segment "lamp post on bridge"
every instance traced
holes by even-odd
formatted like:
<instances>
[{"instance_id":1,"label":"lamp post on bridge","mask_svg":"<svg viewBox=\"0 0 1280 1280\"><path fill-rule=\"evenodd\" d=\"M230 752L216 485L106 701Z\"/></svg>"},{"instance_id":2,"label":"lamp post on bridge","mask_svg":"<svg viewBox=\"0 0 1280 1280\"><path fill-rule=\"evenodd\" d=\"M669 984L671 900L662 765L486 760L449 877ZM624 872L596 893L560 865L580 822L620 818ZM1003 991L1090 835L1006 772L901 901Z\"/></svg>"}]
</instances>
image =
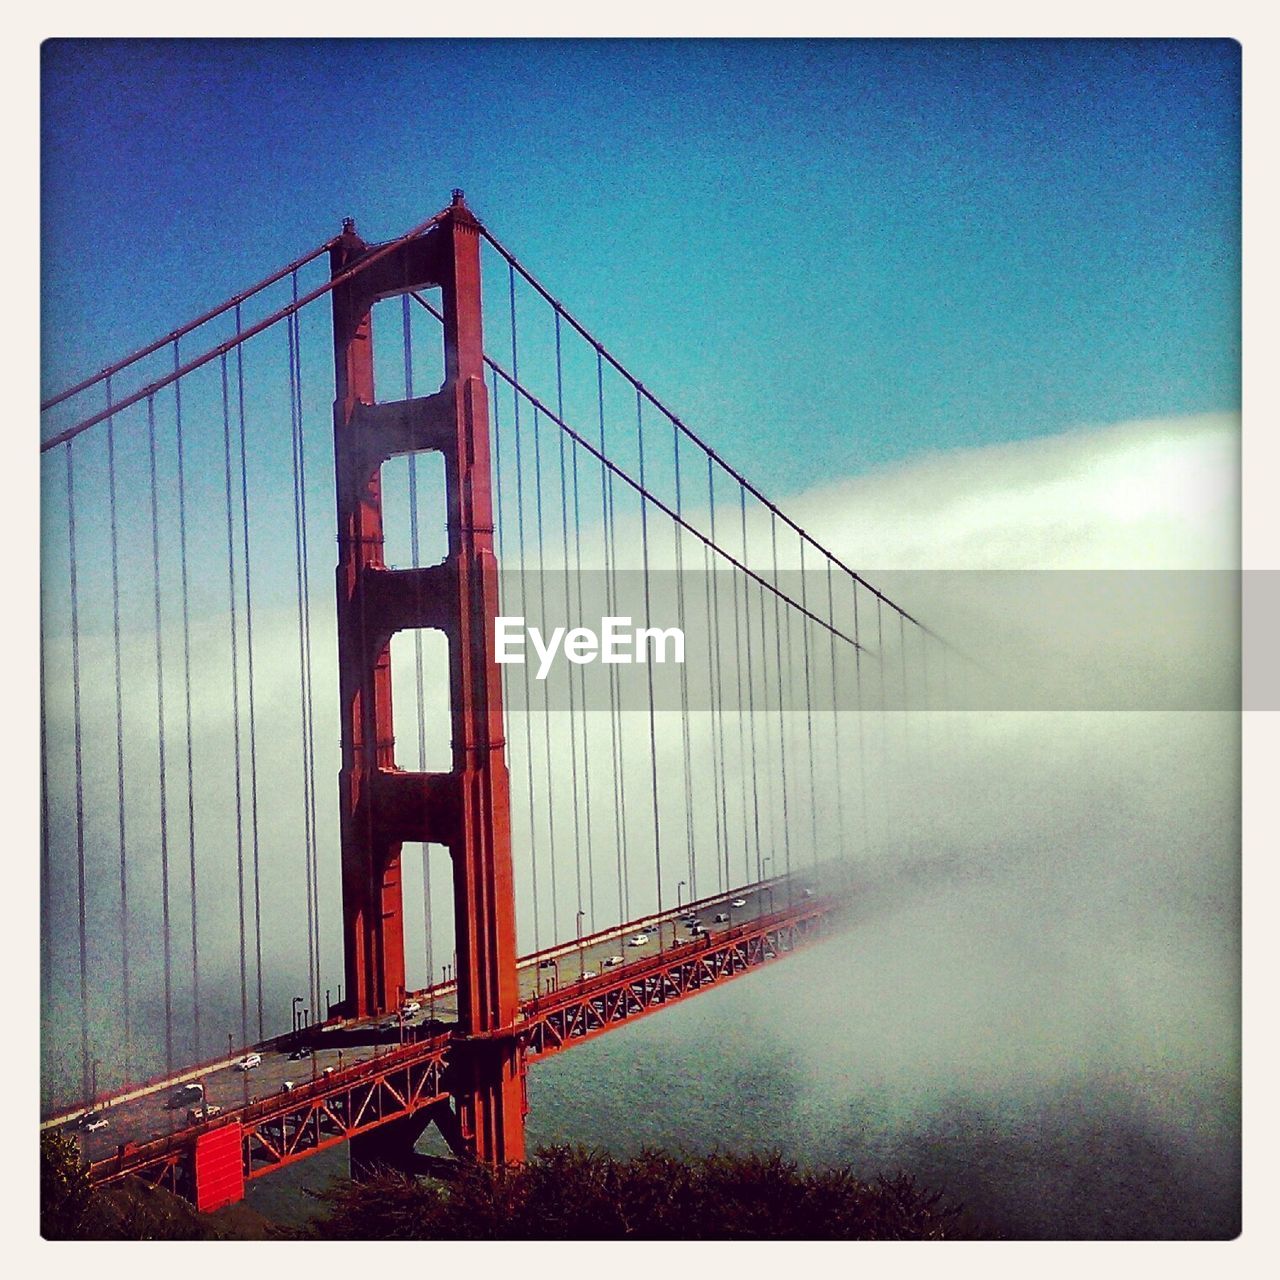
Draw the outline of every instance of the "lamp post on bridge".
<instances>
[{"instance_id":1,"label":"lamp post on bridge","mask_svg":"<svg viewBox=\"0 0 1280 1280\"><path fill-rule=\"evenodd\" d=\"M578 909L576 916L576 931L578 948L579 968L579 976L580 982L583 978L585 969L584 962L584 955L582 943L582 925L585 913L582 909Z\"/></svg>"},{"instance_id":2,"label":"lamp post on bridge","mask_svg":"<svg viewBox=\"0 0 1280 1280\"><path fill-rule=\"evenodd\" d=\"M769 896L769 910L771 915L774 909L774 887L771 882L767 887L767 891ZM772 854L763 858L761 866L762 871L767 881L768 877L766 870L767 865L772 859Z\"/></svg>"},{"instance_id":3,"label":"lamp post on bridge","mask_svg":"<svg viewBox=\"0 0 1280 1280\"><path fill-rule=\"evenodd\" d=\"M304 997L300 995L296 995L292 1000L291 1008L292 1020L292 1034L296 1042L298 1037L300 1016L299 1009Z\"/></svg>"},{"instance_id":4,"label":"lamp post on bridge","mask_svg":"<svg viewBox=\"0 0 1280 1280\"><path fill-rule=\"evenodd\" d=\"M682 906L682 891L687 882L685 880L681 880L678 884L677 891L677 909L680 910Z\"/></svg>"}]
</instances>

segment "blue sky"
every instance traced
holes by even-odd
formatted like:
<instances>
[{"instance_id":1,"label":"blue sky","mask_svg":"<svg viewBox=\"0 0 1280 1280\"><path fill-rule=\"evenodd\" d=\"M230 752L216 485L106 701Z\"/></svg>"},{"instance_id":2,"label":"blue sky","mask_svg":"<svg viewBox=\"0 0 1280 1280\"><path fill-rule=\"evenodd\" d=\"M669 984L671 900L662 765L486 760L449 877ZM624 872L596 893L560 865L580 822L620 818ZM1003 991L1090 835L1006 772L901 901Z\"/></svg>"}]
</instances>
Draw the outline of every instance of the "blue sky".
<instances>
[{"instance_id":1,"label":"blue sky","mask_svg":"<svg viewBox=\"0 0 1280 1280\"><path fill-rule=\"evenodd\" d=\"M349 213L369 239L390 238L441 206L457 185L496 234L656 392L731 459L780 495L920 452L1048 434L1076 425L1238 408L1239 47L1227 41L584 42L49 42L43 46L44 390L50 391L173 326L332 233Z\"/></svg>"},{"instance_id":2,"label":"blue sky","mask_svg":"<svg viewBox=\"0 0 1280 1280\"><path fill-rule=\"evenodd\" d=\"M426 218L460 185L487 225L646 383L726 457L860 568L1014 562L1040 567L1158 563L1201 507L1218 531L1233 521L1232 414L1239 406L1239 48L1228 42L62 42L43 45L42 388L50 393L191 317L336 232L349 213L369 240L387 239ZM294 590L282 334L269 333L250 416L249 490L255 523L255 607ZM192 379L187 423L203 403L207 417L187 456L195 618L208 632L209 670L222 670L227 588L217 365ZM119 423L124 621L147 660L125 667L143 770L151 767L151 540L144 413ZM324 303L306 315L312 600L317 616L332 610L332 489ZM107 672L110 605L101 435L75 447L85 670ZM63 455L44 463L44 583L50 688L68 693ZM178 677L173 399L158 404L170 682ZM944 460L931 480L926 453L1050 437L1079 426L1215 414L1166 466L1164 430L1098 432ZM293 727L297 646L279 625L271 721ZM200 813L230 814L226 742L210 733L198 778L211 788ZM296 855L300 786L276 807L281 847ZM861 472L914 458L916 466L862 482ZM70 777L64 732L52 776ZM108 700L115 686L95 676L85 687ZM227 876L229 839L209 846ZM502 356L502 318L489 312L490 331ZM324 877L335 892L337 857L326 857ZM113 820L111 791L91 813ZM327 666L318 687L337 694ZM208 681L210 706L227 690ZM332 661L327 631L316 652Z\"/></svg>"}]
</instances>

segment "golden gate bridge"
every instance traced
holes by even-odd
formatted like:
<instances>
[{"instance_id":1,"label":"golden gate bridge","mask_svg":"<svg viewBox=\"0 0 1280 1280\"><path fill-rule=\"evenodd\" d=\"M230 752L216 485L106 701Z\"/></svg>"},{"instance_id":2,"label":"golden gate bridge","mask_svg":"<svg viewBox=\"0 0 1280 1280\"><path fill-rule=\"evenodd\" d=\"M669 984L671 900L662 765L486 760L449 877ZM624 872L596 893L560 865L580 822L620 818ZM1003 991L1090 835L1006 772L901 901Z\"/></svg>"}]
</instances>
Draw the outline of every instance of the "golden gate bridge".
<instances>
[{"instance_id":1,"label":"golden gate bridge","mask_svg":"<svg viewBox=\"0 0 1280 1280\"><path fill-rule=\"evenodd\" d=\"M449 207L396 239L369 245L354 225L195 319L42 403L42 974L46 1127L74 1128L96 1184L134 1176L170 1186L207 1210L243 1197L246 1182L345 1142L355 1160L404 1162L433 1121L457 1156L501 1164L523 1159L528 1066L832 936L848 906L873 889L866 856L909 841L911 810L936 748L906 709L942 705L957 659L943 640L803 529L648 389L477 219L457 190ZM631 617L684 636L684 662L589 665L582 647L550 677L497 659L498 618L570 621ZM336 594L312 581L334 540Z\"/></svg>"}]
</instances>

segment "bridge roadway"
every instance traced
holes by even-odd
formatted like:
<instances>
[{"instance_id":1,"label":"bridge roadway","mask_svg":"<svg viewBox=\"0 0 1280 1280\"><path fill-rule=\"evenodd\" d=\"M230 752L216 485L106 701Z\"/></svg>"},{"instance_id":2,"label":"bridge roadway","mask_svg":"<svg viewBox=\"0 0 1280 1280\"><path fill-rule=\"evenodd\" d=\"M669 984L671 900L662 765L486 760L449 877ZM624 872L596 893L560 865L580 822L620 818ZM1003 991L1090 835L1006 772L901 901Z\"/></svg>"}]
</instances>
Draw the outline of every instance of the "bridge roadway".
<instances>
[{"instance_id":1,"label":"bridge roadway","mask_svg":"<svg viewBox=\"0 0 1280 1280\"><path fill-rule=\"evenodd\" d=\"M78 1140L83 1157L91 1163L115 1156L121 1143L140 1144L190 1128L190 1099L177 1103L174 1094L185 1083L200 1082L209 1105L228 1112L322 1078L327 1068L338 1072L454 1027L457 1020L456 985L451 982L409 994L422 1008L404 1019L333 1020L304 1033L312 1055L302 1060L289 1057L297 1043L285 1036L224 1059L97 1099L92 1108L78 1107L47 1118L41 1128L58 1127ZM693 911L711 938L812 895L832 890L837 873L828 868L778 878L720 894L528 955L518 962L522 1002L557 991L563 995L582 979L603 974L625 978L629 968L695 937L681 917ZM260 1052L262 1064L244 1072L234 1065L244 1052ZM90 1131L84 1124L90 1114L106 1120L106 1127ZM641 944L633 941L642 931L647 939Z\"/></svg>"}]
</instances>

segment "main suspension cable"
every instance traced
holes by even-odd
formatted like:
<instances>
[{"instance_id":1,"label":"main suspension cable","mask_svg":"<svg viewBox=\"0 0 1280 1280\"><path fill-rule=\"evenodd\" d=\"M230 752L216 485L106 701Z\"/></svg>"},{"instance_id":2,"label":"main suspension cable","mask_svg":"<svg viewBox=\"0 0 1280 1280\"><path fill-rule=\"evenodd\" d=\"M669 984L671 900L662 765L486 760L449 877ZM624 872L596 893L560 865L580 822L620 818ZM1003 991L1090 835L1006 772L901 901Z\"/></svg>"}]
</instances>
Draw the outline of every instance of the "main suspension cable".
<instances>
[{"instance_id":1,"label":"main suspension cable","mask_svg":"<svg viewBox=\"0 0 1280 1280\"><path fill-rule=\"evenodd\" d=\"M178 341L187 334L233 309L238 312L243 303L258 293L309 263L330 249L340 237L334 236L250 287L232 296L217 306L158 339L122 358L95 374L70 387L41 403L39 411L43 412L105 380L109 382L112 377L146 357Z\"/></svg>"},{"instance_id":2,"label":"main suspension cable","mask_svg":"<svg viewBox=\"0 0 1280 1280\"><path fill-rule=\"evenodd\" d=\"M628 382L716 465L720 467L733 481L742 485L758 501L806 542L902 616L925 630L929 630L818 542L744 476L721 457L634 375L559 302L487 228L481 225L480 233L507 262L510 270L519 273L538 294Z\"/></svg>"},{"instance_id":3,"label":"main suspension cable","mask_svg":"<svg viewBox=\"0 0 1280 1280\"><path fill-rule=\"evenodd\" d=\"M354 264L306 294L245 329L238 329L233 338L215 346L173 372L142 387L117 403L114 411L119 412L153 396L179 379L211 362L298 311L369 268L408 241L424 234L444 216L443 211L394 240L382 244L357 260ZM40 451L45 452L66 442L106 419L110 411L104 410L41 442Z\"/></svg>"}]
</instances>

